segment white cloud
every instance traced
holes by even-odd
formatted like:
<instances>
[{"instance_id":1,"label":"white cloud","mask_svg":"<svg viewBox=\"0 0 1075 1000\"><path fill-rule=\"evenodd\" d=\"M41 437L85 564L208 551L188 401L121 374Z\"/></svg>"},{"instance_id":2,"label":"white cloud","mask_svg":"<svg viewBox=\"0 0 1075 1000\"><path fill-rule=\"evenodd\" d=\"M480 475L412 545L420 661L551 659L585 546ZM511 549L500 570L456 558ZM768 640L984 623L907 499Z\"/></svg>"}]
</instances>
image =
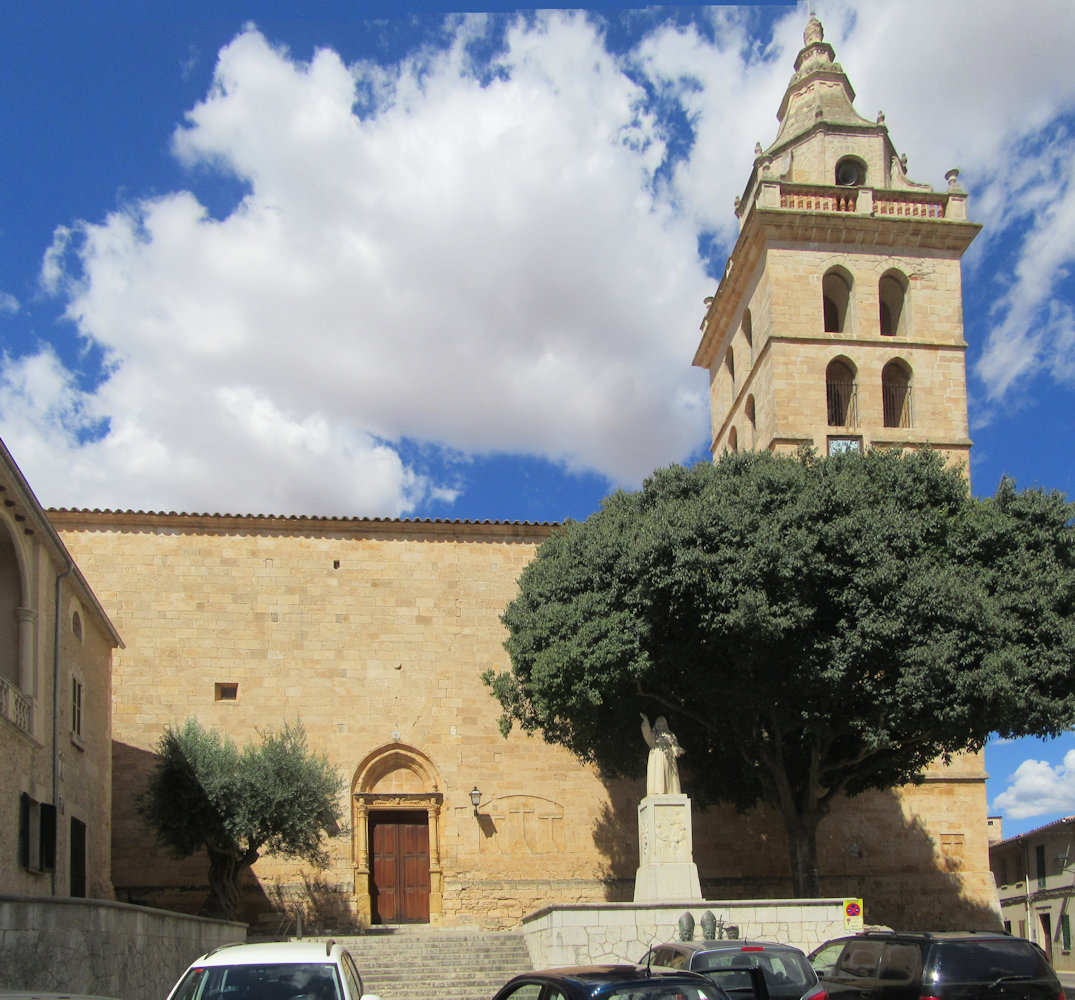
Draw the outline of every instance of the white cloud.
<instances>
[{"instance_id":1,"label":"white cloud","mask_svg":"<svg viewBox=\"0 0 1075 1000\"><path fill-rule=\"evenodd\" d=\"M466 22L452 49L418 55L395 75L371 64L347 68L327 49L301 65L249 28L222 51L212 91L176 134L176 152L187 165L225 167L249 184L250 193L230 216L213 220L189 191L139 201L99 223L59 230L43 274L51 288L70 290L68 313L84 334L104 347L115 369L94 396L114 425L97 452L106 461L114 438L141 457L138 489L130 463L113 467L115 496L128 505L153 482L172 505L239 503L289 512L299 506L400 514L442 484L427 484L391 460L386 442L408 437L467 452L522 451L633 482L659 464L686 455L705 438L705 376L688 368L707 280L693 249L693 231L647 190L664 148L639 90L605 51L595 30L582 17L550 16L510 32L501 78L482 84L468 70L464 43L481 21ZM282 487L277 466L293 453L319 469L320 497ZM356 116L357 81L382 96L376 112ZM356 483L355 462L387 490L379 500ZM272 449L261 482L254 468Z\"/></svg>"},{"instance_id":2,"label":"white cloud","mask_svg":"<svg viewBox=\"0 0 1075 1000\"><path fill-rule=\"evenodd\" d=\"M1075 750L1070 750L1065 755L1062 763L1053 766L1043 760L1027 759L1017 767L1006 789L993 799L991 811L1016 819L1055 814L1070 815L1075 813Z\"/></svg>"},{"instance_id":3,"label":"white cloud","mask_svg":"<svg viewBox=\"0 0 1075 1000\"><path fill-rule=\"evenodd\" d=\"M211 90L175 132L174 152L192 171L225 171L242 181L249 193L232 212L214 219L188 190L135 200L100 221L60 226L41 270L44 287L65 298L81 333L104 350L110 377L83 396L51 355L39 359L67 403L40 421L65 432L35 437L36 465L19 439L20 462L51 504L400 515L431 497L453 496L460 483L431 481L405 463L395 442L406 439L458 453L525 452L631 485L655 466L682 459L707 439L705 374L690 368L704 297L714 289L695 252L699 233L716 231L728 246L735 235L731 202L747 180L756 139L767 145L805 24L801 8L781 15L765 48L750 34L751 12L721 8L710 12L716 31L658 29L622 62L608 53L595 25L579 14L544 14L513 24L495 72L476 78L467 46L488 24L483 18L458 18L450 48L412 53L397 66L346 65L328 48L301 63L250 27L221 51ZM942 186L944 169L959 164L972 195L971 214L993 227L986 239L1011 241L1017 259L999 293L987 350L977 370L993 399L1002 399L1044 366L1071 380L1072 313L1066 302L1046 307L1075 250L1071 141L1056 125L1075 105L1064 42L1075 32L1075 8L1064 0L1037 0L1035 17L1013 17L1007 3L955 0L931 6L925 31L922 0L859 4L820 1L818 11L869 117L883 106L898 149L909 152L912 177ZM695 144L664 185L654 179L668 152L668 124L647 99L646 80L665 98L678 100L695 129ZM27 424L8 404L0 396L0 431ZM102 435L64 425L63 413L85 414Z\"/></svg>"},{"instance_id":4,"label":"white cloud","mask_svg":"<svg viewBox=\"0 0 1075 1000\"><path fill-rule=\"evenodd\" d=\"M20 311L21 306L17 298L9 293L0 291L0 314L14 315Z\"/></svg>"}]
</instances>

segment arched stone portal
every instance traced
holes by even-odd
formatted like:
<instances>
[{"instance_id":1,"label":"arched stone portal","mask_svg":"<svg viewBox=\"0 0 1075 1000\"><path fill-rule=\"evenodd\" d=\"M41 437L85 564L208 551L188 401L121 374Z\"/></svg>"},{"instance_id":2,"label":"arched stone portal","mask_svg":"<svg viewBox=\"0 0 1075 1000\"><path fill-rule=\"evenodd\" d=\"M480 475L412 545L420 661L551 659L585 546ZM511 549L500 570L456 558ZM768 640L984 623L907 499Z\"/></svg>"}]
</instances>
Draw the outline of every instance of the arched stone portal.
<instances>
[{"instance_id":1,"label":"arched stone portal","mask_svg":"<svg viewBox=\"0 0 1075 1000\"><path fill-rule=\"evenodd\" d=\"M443 912L443 875L440 846L440 816L443 799L442 782L432 762L416 748L396 743L373 750L357 767L352 784L352 854L355 902L359 917L369 923L439 922Z\"/></svg>"}]
</instances>

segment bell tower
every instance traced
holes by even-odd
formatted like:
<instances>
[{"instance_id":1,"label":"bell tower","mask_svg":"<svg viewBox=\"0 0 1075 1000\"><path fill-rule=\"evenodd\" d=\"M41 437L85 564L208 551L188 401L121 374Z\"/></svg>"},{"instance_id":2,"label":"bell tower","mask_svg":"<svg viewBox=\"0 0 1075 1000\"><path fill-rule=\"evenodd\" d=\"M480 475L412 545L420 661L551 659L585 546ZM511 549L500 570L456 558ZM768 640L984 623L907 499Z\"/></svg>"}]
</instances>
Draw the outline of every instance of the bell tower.
<instances>
[{"instance_id":1,"label":"bell tower","mask_svg":"<svg viewBox=\"0 0 1075 1000\"><path fill-rule=\"evenodd\" d=\"M949 171L945 192L911 181L889 137L883 113L872 122L855 112L853 90L816 18L811 16L790 82L777 113L779 129L767 150L758 145L751 175L735 207L741 230L715 295L709 298L694 365L709 369L713 454L740 449L789 451L808 443L824 454L875 446L914 447L929 444L956 460L967 460L969 449L961 291L961 257L981 227L966 218L966 195L958 183L958 171Z\"/></svg>"}]
</instances>

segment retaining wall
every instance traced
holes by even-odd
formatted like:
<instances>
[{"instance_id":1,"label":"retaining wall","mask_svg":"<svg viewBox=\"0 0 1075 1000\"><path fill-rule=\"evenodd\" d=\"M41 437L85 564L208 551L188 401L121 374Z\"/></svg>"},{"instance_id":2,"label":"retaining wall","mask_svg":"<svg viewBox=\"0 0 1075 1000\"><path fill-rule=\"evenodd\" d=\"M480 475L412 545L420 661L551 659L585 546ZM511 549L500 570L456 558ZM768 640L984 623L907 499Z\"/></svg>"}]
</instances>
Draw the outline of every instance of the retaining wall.
<instances>
[{"instance_id":1,"label":"retaining wall","mask_svg":"<svg viewBox=\"0 0 1075 1000\"><path fill-rule=\"evenodd\" d=\"M695 938L702 938L702 916L709 910L719 922L737 927L740 939L766 940L792 944L808 952L824 941L845 934L843 899L662 902L658 904L612 903L548 907L524 917L521 924L534 968L541 968L611 962L637 962L655 944L679 940L679 919L687 911L695 919Z\"/></svg>"},{"instance_id":2,"label":"retaining wall","mask_svg":"<svg viewBox=\"0 0 1075 1000\"><path fill-rule=\"evenodd\" d=\"M246 939L247 925L201 918L112 901L0 895L0 989L94 994L131 1000L163 1000L184 969L197 957L217 945Z\"/></svg>"}]
</instances>

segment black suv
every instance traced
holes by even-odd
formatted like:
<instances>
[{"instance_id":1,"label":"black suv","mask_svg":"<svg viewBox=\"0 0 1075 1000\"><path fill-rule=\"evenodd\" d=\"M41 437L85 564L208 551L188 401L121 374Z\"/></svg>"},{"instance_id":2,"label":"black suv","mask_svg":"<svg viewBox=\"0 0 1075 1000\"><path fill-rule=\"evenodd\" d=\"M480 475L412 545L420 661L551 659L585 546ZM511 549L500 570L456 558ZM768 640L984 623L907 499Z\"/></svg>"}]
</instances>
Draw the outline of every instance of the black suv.
<instances>
[{"instance_id":1,"label":"black suv","mask_svg":"<svg viewBox=\"0 0 1075 1000\"><path fill-rule=\"evenodd\" d=\"M849 939L832 969L821 976L821 988L830 1000L980 1000L1065 1000L1062 986L1041 949L1030 941L1000 933L982 932L911 933L897 932L869 932Z\"/></svg>"}]
</instances>

